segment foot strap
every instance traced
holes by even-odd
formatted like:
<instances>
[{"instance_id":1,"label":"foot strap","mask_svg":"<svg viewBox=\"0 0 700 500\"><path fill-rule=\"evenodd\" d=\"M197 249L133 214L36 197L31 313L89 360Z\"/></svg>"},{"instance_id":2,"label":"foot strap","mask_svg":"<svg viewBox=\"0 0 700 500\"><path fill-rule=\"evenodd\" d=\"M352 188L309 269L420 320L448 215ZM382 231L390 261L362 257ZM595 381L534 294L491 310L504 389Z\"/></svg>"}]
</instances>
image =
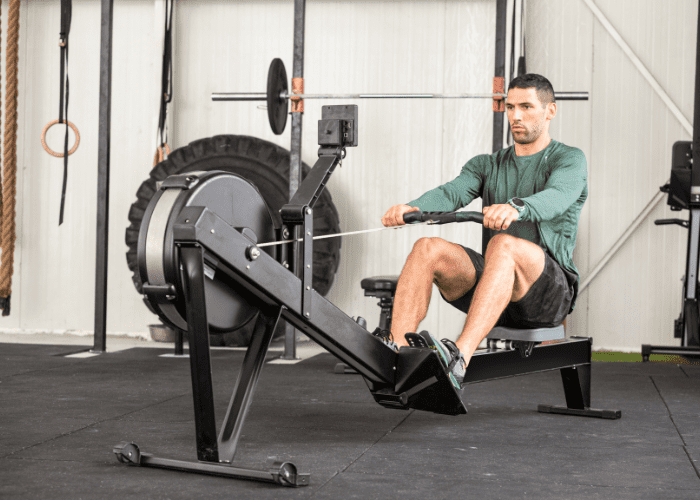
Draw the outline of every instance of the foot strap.
<instances>
[{"instance_id":1,"label":"foot strap","mask_svg":"<svg viewBox=\"0 0 700 500\"><path fill-rule=\"evenodd\" d=\"M448 371L452 371L455 366L459 364L459 368L455 374L457 376L461 375L462 379L466 371L466 364L464 361L464 356L454 342L449 339L442 339L441 341L447 348L450 353L452 359L448 367Z\"/></svg>"}]
</instances>

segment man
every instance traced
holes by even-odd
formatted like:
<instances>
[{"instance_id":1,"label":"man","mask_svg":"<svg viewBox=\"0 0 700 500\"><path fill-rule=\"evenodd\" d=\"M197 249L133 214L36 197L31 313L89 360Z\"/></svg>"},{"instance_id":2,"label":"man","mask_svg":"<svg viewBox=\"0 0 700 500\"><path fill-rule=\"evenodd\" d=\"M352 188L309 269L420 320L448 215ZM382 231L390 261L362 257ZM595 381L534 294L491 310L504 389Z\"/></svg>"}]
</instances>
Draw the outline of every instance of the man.
<instances>
[{"instance_id":1,"label":"man","mask_svg":"<svg viewBox=\"0 0 700 500\"><path fill-rule=\"evenodd\" d=\"M399 278L394 303L391 337L399 346L407 344L404 335L414 342L436 348L449 368L453 384L460 385L471 357L480 343L495 325L528 328L558 326L573 309L578 290L578 273L572 259L580 213L588 194L586 160L582 151L550 139L549 122L556 116L557 107L551 83L539 74L524 74L510 82L506 102L507 114L515 144L490 155L478 155L465 165L456 179L430 191L405 205L392 206L381 219L385 226L404 225L403 214L413 211L452 211L464 207L480 195L483 200L484 225L490 238L484 256L469 248L437 238L422 238L415 243ZM448 340L438 342L427 333L415 334L428 309L434 282L446 302L468 314L463 331L455 343Z\"/></svg>"}]
</instances>

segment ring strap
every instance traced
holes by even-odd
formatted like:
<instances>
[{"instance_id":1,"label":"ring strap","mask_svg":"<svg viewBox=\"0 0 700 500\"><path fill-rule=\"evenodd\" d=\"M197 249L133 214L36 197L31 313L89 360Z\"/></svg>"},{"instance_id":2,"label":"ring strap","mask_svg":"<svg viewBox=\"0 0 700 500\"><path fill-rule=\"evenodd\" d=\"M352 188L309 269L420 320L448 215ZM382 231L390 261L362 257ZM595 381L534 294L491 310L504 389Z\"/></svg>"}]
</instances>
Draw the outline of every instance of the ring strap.
<instances>
[{"instance_id":1,"label":"ring strap","mask_svg":"<svg viewBox=\"0 0 700 500\"><path fill-rule=\"evenodd\" d=\"M165 17L164 42L161 81L160 106L158 131L159 143L159 148L162 154L163 149L167 146L167 123L168 105L172 100L173 93L172 82L172 22L174 6L174 0L166 0L165 5ZM170 151L168 147L167 151L168 155Z\"/></svg>"},{"instance_id":2,"label":"ring strap","mask_svg":"<svg viewBox=\"0 0 700 500\"><path fill-rule=\"evenodd\" d=\"M60 49L60 83L59 114L59 123L66 123L66 128L64 142L64 168L59 219L59 227L63 222L68 171L68 145L69 137L68 114L69 90L68 65L68 44L71 24L72 10L72 0L61 0L61 14L59 43Z\"/></svg>"}]
</instances>

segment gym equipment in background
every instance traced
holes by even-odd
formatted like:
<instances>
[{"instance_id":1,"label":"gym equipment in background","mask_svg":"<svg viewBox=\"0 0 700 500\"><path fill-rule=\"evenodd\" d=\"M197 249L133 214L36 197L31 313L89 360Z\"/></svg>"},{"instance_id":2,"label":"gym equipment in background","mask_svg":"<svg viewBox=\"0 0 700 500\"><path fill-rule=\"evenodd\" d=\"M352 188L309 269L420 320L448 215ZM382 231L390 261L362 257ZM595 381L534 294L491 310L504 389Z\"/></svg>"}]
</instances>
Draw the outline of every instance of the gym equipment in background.
<instances>
[{"instance_id":1,"label":"gym equipment in background","mask_svg":"<svg viewBox=\"0 0 700 500\"><path fill-rule=\"evenodd\" d=\"M674 322L674 338L681 339L681 346L642 345L642 360L648 361L651 354L668 354L692 357L700 357L700 318L698 308L698 262L700 238L700 192L697 187L700 183L700 168L694 168L693 156L694 150L693 141L679 141L674 144L672 151L672 165L670 182L659 189L668 194L667 202L672 211L690 210L689 220L676 218L655 220L655 225L678 225L689 230L686 259L686 272L682 279L682 305L680 315ZM698 105L696 102L696 119Z\"/></svg>"},{"instance_id":2,"label":"gym equipment in background","mask_svg":"<svg viewBox=\"0 0 700 500\"><path fill-rule=\"evenodd\" d=\"M648 362L650 354L673 354L691 357L700 357L700 313L698 309L698 277L700 248L700 13L698 19L698 30L696 38L696 65L694 97L693 141L677 141L672 148L672 165L670 182L659 189L669 194L667 201L673 211L689 210L689 220L673 219L663 219L655 221L656 225L677 224L688 229L688 239L686 259L686 270L683 280L683 303L679 318L674 321L674 338L681 338L681 346L668 346L642 345L642 360Z\"/></svg>"}]
</instances>

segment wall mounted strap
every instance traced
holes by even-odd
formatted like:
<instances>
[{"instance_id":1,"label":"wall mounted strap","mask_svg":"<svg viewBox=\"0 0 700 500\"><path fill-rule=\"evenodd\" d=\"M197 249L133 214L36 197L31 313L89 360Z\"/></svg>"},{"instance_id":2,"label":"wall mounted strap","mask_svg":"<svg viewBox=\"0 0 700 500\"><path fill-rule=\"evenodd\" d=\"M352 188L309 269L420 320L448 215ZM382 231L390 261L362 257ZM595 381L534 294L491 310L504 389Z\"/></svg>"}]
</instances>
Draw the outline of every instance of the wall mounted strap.
<instances>
[{"instance_id":1,"label":"wall mounted strap","mask_svg":"<svg viewBox=\"0 0 700 500\"><path fill-rule=\"evenodd\" d=\"M59 40L60 52L60 87L59 110L59 123L66 123L63 158L64 168L59 219L59 226L62 224L64 215L65 199L67 184L69 147L68 146L69 136L68 115L69 89L68 66L68 59L69 37L71 24L72 10L72 0L61 0L61 15Z\"/></svg>"},{"instance_id":2,"label":"wall mounted strap","mask_svg":"<svg viewBox=\"0 0 700 500\"><path fill-rule=\"evenodd\" d=\"M161 82L160 105L158 131L158 144L155 157L158 162L163 160L170 153L170 149L167 144L167 127L168 105L172 100L173 94L173 90L172 79L173 75L172 58L172 24L174 5L174 0L165 0L165 20L162 71L161 76Z\"/></svg>"}]
</instances>

